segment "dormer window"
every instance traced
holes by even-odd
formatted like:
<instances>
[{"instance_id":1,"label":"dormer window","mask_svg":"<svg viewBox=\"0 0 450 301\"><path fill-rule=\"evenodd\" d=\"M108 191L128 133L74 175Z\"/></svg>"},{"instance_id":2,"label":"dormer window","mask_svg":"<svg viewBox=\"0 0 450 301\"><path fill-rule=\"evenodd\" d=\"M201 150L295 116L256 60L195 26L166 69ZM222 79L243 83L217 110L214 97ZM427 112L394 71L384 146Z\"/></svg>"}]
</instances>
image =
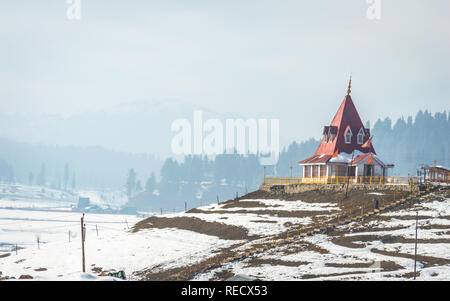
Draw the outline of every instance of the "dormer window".
<instances>
[{"instance_id":1,"label":"dormer window","mask_svg":"<svg viewBox=\"0 0 450 301\"><path fill-rule=\"evenodd\" d=\"M329 140L329 127L327 126L325 126L323 132L323 140L324 142L328 142Z\"/></svg>"},{"instance_id":2,"label":"dormer window","mask_svg":"<svg viewBox=\"0 0 450 301\"><path fill-rule=\"evenodd\" d=\"M352 132L350 128L351 127L347 127L346 131L344 132L345 142L347 144L351 144Z\"/></svg>"},{"instance_id":3,"label":"dormer window","mask_svg":"<svg viewBox=\"0 0 450 301\"><path fill-rule=\"evenodd\" d=\"M330 126L328 132L328 142L333 142L336 136L338 129L336 126Z\"/></svg>"},{"instance_id":4,"label":"dormer window","mask_svg":"<svg viewBox=\"0 0 450 301\"><path fill-rule=\"evenodd\" d=\"M363 128L361 128L357 136L357 143L359 144L363 144L363 140L365 135Z\"/></svg>"}]
</instances>

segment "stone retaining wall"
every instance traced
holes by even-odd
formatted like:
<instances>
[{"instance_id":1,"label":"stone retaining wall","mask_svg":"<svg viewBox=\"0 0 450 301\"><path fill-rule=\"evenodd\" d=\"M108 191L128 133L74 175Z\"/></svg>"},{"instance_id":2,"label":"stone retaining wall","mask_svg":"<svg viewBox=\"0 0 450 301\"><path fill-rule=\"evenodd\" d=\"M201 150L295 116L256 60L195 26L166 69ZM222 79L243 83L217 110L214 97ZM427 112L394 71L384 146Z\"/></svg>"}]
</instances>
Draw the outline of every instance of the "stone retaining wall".
<instances>
[{"instance_id":1,"label":"stone retaining wall","mask_svg":"<svg viewBox=\"0 0 450 301\"><path fill-rule=\"evenodd\" d=\"M346 192L346 184L292 184L284 185L264 184L258 189L265 191L274 193L285 194L291 194L298 193L315 190L323 191ZM373 184L348 184L348 190L350 191L354 190L375 191L384 191L388 190L393 191L409 191L418 192L419 190L418 186L402 185Z\"/></svg>"}]
</instances>

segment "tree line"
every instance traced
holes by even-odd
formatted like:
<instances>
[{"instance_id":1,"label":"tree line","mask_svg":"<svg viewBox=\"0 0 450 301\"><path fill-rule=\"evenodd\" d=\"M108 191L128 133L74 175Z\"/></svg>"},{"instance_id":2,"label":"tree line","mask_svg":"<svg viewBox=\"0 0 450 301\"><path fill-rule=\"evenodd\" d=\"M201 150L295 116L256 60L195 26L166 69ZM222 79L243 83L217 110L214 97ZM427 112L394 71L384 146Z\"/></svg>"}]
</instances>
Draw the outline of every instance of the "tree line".
<instances>
[{"instance_id":1,"label":"tree line","mask_svg":"<svg viewBox=\"0 0 450 301\"><path fill-rule=\"evenodd\" d=\"M188 200L199 203L199 200L214 201L220 194L220 199L226 199L233 198L237 193L241 195L248 191L256 190L263 181L264 171L257 155L241 155L236 153L219 155L214 158L198 155L186 156L182 162L169 158L165 161L160 171L160 176L158 182L153 172L149 178L145 186L139 190L134 170L130 170L126 186L127 192L131 199L139 192L145 192L132 203L139 205L153 203L156 209L160 206L171 205ZM415 175L421 164L432 164L435 159L438 165L450 166L450 115L446 111L433 114L427 111L419 111L415 117L399 118L394 125L390 118L378 119L371 130L374 147L377 153L385 162L396 164L391 175ZM277 164L266 168L266 177L289 177L291 173L295 177L302 176L302 169L296 162L311 156L316 150L321 140L311 139L301 142L292 142L289 146L282 149Z\"/></svg>"}]
</instances>

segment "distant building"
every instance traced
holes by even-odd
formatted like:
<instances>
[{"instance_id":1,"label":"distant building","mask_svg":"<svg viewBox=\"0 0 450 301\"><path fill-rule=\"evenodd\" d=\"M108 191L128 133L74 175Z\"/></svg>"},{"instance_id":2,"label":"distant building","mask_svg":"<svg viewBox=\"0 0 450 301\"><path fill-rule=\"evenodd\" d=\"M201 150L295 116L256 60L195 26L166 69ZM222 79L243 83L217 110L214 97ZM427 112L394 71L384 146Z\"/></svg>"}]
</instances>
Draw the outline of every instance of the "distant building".
<instances>
[{"instance_id":1,"label":"distant building","mask_svg":"<svg viewBox=\"0 0 450 301\"><path fill-rule=\"evenodd\" d=\"M78 204L78 208L81 209L85 208L89 206L90 206L90 198L88 197L79 197Z\"/></svg>"},{"instance_id":2,"label":"distant building","mask_svg":"<svg viewBox=\"0 0 450 301\"><path fill-rule=\"evenodd\" d=\"M120 214L124 214L135 215L139 212L138 211L137 207L133 207L127 206L128 207L123 207L119 212Z\"/></svg>"},{"instance_id":3,"label":"distant building","mask_svg":"<svg viewBox=\"0 0 450 301\"><path fill-rule=\"evenodd\" d=\"M422 172L423 178L423 182L427 182L444 183L450 183L450 169L443 166L437 165L433 165L435 166L423 166L421 169L424 171Z\"/></svg>"},{"instance_id":4,"label":"distant building","mask_svg":"<svg viewBox=\"0 0 450 301\"><path fill-rule=\"evenodd\" d=\"M372 144L370 134L370 129L365 128L358 113L350 95L351 89L351 77L350 79L347 94L341 104L330 125L324 127L322 141L313 156L298 162L303 168L303 177L337 177L342 176L359 177L388 176L388 169L394 167L394 165L385 163L376 153Z\"/></svg>"}]
</instances>

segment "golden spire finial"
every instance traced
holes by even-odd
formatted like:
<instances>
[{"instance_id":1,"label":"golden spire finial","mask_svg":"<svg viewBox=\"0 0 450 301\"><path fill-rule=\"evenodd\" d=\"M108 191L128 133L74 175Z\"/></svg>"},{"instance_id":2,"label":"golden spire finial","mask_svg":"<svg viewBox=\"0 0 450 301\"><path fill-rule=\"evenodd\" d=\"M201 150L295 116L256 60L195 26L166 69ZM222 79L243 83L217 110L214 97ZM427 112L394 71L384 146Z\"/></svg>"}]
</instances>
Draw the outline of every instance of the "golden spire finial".
<instances>
[{"instance_id":1,"label":"golden spire finial","mask_svg":"<svg viewBox=\"0 0 450 301\"><path fill-rule=\"evenodd\" d=\"M350 75L350 78L347 90L347 95L350 95L351 91L351 87L352 75Z\"/></svg>"}]
</instances>

